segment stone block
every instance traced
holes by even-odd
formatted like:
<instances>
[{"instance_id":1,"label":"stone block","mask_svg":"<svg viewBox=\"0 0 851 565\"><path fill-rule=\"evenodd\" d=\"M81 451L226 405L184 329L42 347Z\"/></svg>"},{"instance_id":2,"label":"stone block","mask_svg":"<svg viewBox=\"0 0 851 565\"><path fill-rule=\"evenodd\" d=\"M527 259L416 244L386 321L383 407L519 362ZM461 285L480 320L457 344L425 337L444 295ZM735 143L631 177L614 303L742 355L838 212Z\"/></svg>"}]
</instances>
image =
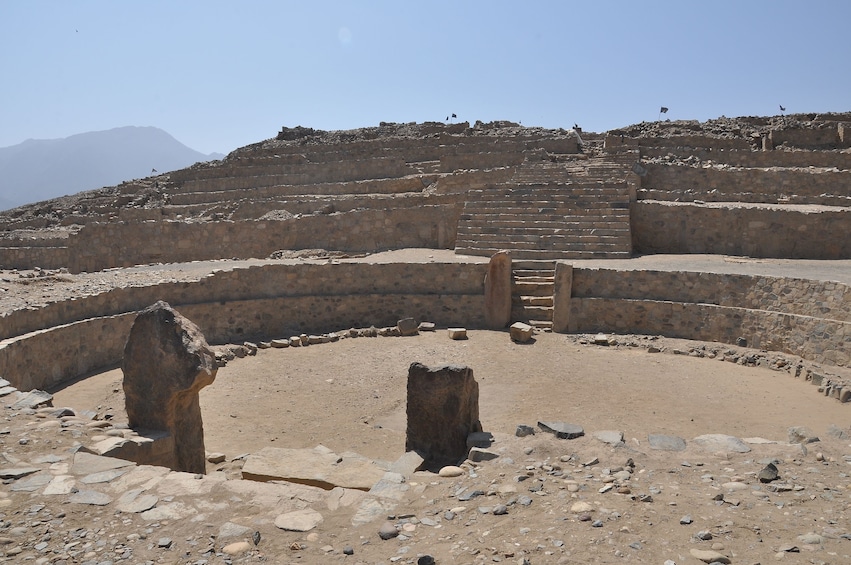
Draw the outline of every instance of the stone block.
<instances>
[{"instance_id":1,"label":"stone block","mask_svg":"<svg viewBox=\"0 0 851 565\"><path fill-rule=\"evenodd\" d=\"M401 336L411 336L418 335L419 331L417 322L412 318L405 318L397 321L397 330Z\"/></svg>"},{"instance_id":2,"label":"stone block","mask_svg":"<svg viewBox=\"0 0 851 565\"><path fill-rule=\"evenodd\" d=\"M466 328L448 328L448 334L450 339L455 340L463 340L467 339L467 332Z\"/></svg>"},{"instance_id":3,"label":"stone block","mask_svg":"<svg viewBox=\"0 0 851 565\"><path fill-rule=\"evenodd\" d=\"M510 336L513 341L520 343L525 343L530 341L534 332L534 328L531 326L522 322L516 322L510 326Z\"/></svg>"}]
</instances>

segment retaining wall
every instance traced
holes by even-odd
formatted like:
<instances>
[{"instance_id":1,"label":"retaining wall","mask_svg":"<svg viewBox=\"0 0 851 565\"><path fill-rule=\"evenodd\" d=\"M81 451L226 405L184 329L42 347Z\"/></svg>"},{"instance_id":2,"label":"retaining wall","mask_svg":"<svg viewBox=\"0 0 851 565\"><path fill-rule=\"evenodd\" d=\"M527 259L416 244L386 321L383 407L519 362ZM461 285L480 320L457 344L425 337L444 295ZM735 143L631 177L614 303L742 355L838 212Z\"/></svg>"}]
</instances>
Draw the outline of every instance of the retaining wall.
<instances>
[{"instance_id":1,"label":"retaining wall","mask_svg":"<svg viewBox=\"0 0 851 565\"><path fill-rule=\"evenodd\" d=\"M119 365L135 312L159 300L165 300L198 325L210 343L240 343L247 339L289 337L294 334L332 331L351 327L388 326L405 317L432 321L444 327L459 325L475 328L484 327L484 307L483 284L487 264L385 264L348 263L337 265L325 264L270 265L216 273L196 283L169 283L144 287L129 287L73 301L59 303L37 310L24 310L8 315L3 328L11 335L10 326L22 330L38 326L44 328L7 338L0 342L0 374L22 390L50 388L90 372Z\"/></svg>"},{"instance_id":2,"label":"retaining wall","mask_svg":"<svg viewBox=\"0 0 851 565\"><path fill-rule=\"evenodd\" d=\"M740 193L755 193L760 195L764 202L777 202L780 198L795 195L800 199L808 197L810 203L821 203L819 199L822 194L847 196L851 195L851 176L850 172L798 169L767 170L763 169L733 169L701 168L682 165L650 164L644 165L648 173L642 179L641 185L642 189L654 189L662 191L676 191L689 190L700 199L702 194L716 193L734 195Z\"/></svg>"},{"instance_id":3,"label":"retaining wall","mask_svg":"<svg viewBox=\"0 0 851 565\"><path fill-rule=\"evenodd\" d=\"M730 204L702 205L686 203L647 201L635 201L630 206L634 252L644 254L679 254L698 253L735 255L755 257L801 259L851 259L851 208L839 208Z\"/></svg>"},{"instance_id":4,"label":"retaining wall","mask_svg":"<svg viewBox=\"0 0 851 565\"><path fill-rule=\"evenodd\" d=\"M275 264L214 273L199 281L125 288L32 310L24 310L5 316L3 327L8 337L0 343L0 374L21 389L53 387L64 381L118 364L135 312L163 298L200 326L210 343L240 343L247 339L267 339L373 325L388 326L406 316L437 322L438 326L485 327L483 285L486 263L408 264L342 263L332 264ZM577 332L641 333L731 343L744 336L750 346L795 354L814 361L851 366L851 292L846 284L776 277L705 273L572 268L565 262L556 299L558 329Z\"/></svg>"},{"instance_id":5,"label":"retaining wall","mask_svg":"<svg viewBox=\"0 0 851 565\"><path fill-rule=\"evenodd\" d=\"M326 215L308 216L281 221L261 220L206 222L163 221L159 222L90 224L63 242L63 247L0 247L0 264L5 268L52 268L67 267L71 272L94 271L115 267L164 262L181 262L238 257L265 257L277 250L318 248L355 252L366 252L413 247L454 248L456 226L460 210L458 205L448 204L440 206L423 206L412 208L362 210Z\"/></svg>"}]
</instances>

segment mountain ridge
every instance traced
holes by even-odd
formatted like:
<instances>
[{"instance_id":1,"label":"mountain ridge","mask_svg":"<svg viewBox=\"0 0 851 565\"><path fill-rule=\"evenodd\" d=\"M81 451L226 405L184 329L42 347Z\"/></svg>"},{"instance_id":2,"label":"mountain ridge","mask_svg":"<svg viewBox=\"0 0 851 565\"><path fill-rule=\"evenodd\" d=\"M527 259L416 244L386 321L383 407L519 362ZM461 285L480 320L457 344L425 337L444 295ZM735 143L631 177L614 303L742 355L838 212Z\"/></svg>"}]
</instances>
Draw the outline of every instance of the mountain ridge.
<instances>
[{"instance_id":1,"label":"mountain ridge","mask_svg":"<svg viewBox=\"0 0 851 565\"><path fill-rule=\"evenodd\" d=\"M162 129L150 126L124 126L107 130L86 132L59 139L28 139L18 144L0 149L0 209L6 209L85 191L118 184L124 181L148 176L154 172L166 172L184 168L201 161L217 160L225 156L217 153L207 155L187 147Z\"/></svg>"}]
</instances>

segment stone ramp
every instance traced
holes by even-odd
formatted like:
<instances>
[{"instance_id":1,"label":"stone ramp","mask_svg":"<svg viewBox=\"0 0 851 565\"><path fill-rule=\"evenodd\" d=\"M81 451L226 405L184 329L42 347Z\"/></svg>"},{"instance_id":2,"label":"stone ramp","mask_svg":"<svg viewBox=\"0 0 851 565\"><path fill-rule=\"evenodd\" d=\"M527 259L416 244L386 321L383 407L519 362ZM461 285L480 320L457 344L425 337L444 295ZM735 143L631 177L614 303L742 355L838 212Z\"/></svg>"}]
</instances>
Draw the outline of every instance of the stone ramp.
<instances>
[{"instance_id":1,"label":"stone ramp","mask_svg":"<svg viewBox=\"0 0 851 565\"><path fill-rule=\"evenodd\" d=\"M511 250L513 258L521 259L598 258L629 257L632 249L629 208L630 190L626 180L630 170L625 163L630 158L573 160L565 162L525 162L507 185L472 191L465 202L457 229L456 254L489 255L501 249Z\"/></svg>"}]
</instances>

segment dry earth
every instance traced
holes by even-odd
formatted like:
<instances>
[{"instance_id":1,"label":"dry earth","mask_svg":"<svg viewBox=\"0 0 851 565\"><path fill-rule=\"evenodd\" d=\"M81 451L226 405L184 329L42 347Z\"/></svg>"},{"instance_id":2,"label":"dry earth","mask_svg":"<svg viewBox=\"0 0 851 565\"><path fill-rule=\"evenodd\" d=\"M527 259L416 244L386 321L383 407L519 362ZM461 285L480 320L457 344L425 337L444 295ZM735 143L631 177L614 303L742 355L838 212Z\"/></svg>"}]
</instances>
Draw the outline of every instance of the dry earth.
<instances>
[{"instance_id":1,"label":"dry earth","mask_svg":"<svg viewBox=\"0 0 851 565\"><path fill-rule=\"evenodd\" d=\"M480 386L480 414L485 430L494 433L496 460L465 463L462 477L446 478L420 472L409 479L407 496L386 514L402 535L384 542L377 534L383 519L353 527L351 509L318 507L325 520L308 534L276 529L263 512L240 514L236 508L205 517L208 523L186 520L147 523L138 515L124 515L101 534L121 540L140 532L156 539L167 534L176 541L168 550L138 540L129 562L209 563L266 561L273 563L417 563L429 554L439 563L701 563L691 550L714 551L735 563L850 563L851 439L828 435L831 423L848 432L849 407L817 393L816 387L787 373L668 353L705 345L707 351L736 349L728 346L634 336L619 339L637 346L606 347L580 344L581 336L538 334L535 344L513 344L504 332L471 331L467 341L449 341L444 330L415 337L360 338L285 350L265 349L220 369L215 383L200 393L208 450L226 453L227 462L209 466L210 477L238 478L242 455L267 447L312 447L321 443L337 452L354 451L375 460L392 461L404 453L405 399L407 367L411 362L469 364ZM53 404L112 413L122 420L121 371L110 371L57 392ZM232 557L221 552L227 541L210 537L226 520L261 532L262 542ZM517 424L535 425L539 420L571 422L585 427L585 437L562 441L540 431L522 439L514 436ZM691 439L702 434L727 434L741 438L762 437L777 443L751 443L749 454L699 448ZM647 434L670 434L688 440L685 452L651 450ZM803 446L788 444L788 427L808 426L822 441ZM12 493L5 520L19 519L29 505L26 495ZM592 437L597 430L622 430L626 443L614 447ZM767 485L755 476L770 461L777 462L781 479ZM85 519L66 503L64 522ZM616 474L631 458L636 466L629 478ZM484 494L468 501L458 500L476 489ZM664 351L653 355L645 348L651 343ZM102 555L91 558L91 564L104 563ZM3 449L15 450L10 438Z\"/></svg>"}]
</instances>

